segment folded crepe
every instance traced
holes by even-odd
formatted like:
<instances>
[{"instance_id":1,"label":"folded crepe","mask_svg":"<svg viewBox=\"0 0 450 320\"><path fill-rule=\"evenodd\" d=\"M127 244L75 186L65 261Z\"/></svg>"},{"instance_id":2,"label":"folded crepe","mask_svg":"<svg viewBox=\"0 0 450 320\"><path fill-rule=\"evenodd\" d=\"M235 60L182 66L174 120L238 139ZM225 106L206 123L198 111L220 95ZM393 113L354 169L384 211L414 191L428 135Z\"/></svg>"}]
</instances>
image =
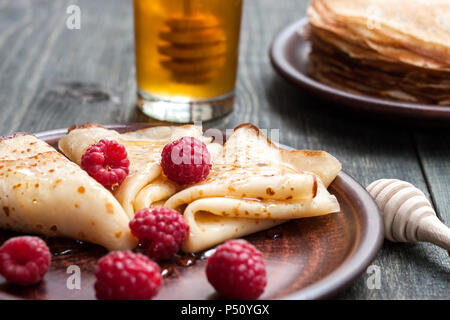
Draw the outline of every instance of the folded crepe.
<instances>
[{"instance_id":1,"label":"folded crepe","mask_svg":"<svg viewBox=\"0 0 450 320\"><path fill-rule=\"evenodd\" d=\"M211 139L204 138L201 128L192 125L178 126L159 126L121 134L114 130L110 130L95 124L87 124L71 129L69 133L59 140L59 149L71 160L79 164L84 153L89 147L102 139L113 140L123 144L127 151L130 164L130 174L113 193L131 219L136 211L157 204L173 195L180 188L177 184L168 180L162 172L160 164L160 155L165 145L184 136L190 136L201 139L207 143Z\"/></svg>"},{"instance_id":2,"label":"folded crepe","mask_svg":"<svg viewBox=\"0 0 450 320\"><path fill-rule=\"evenodd\" d=\"M322 151L288 151L277 148L256 126L245 124L236 128L219 153L214 155L212 169L208 177L202 182L189 186L175 194L165 202L164 207L175 209L183 213L190 227L190 233L183 248L185 252L196 252L210 247L229 239L243 236L266 229L291 219L323 215L339 211L339 205L335 197L329 193L326 189L340 171L341 165L332 155Z\"/></svg>"},{"instance_id":3,"label":"folded crepe","mask_svg":"<svg viewBox=\"0 0 450 320\"><path fill-rule=\"evenodd\" d=\"M312 0L307 11L311 27L311 40L313 48L310 58L310 74L318 80L329 85L355 93L364 94L411 102L444 105L450 105L449 81L450 75L450 2L446 0L432 0L428 1L414 0Z\"/></svg>"},{"instance_id":4,"label":"folded crepe","mask_svg":"<svg viewBox=\"0 0 450 320\"><path fill-rule=\"evenodd\" d=\"M47 236L63 236L99 244L110 250L122 250L135 248L137 241L131 234L128 225L130 220L118 202L111 193L93 179L77 165L66 158L45 142L31 135L23 134L0 139L0 228L8 229L20 232L41 234Z\"/></svg>"}]
</instances>

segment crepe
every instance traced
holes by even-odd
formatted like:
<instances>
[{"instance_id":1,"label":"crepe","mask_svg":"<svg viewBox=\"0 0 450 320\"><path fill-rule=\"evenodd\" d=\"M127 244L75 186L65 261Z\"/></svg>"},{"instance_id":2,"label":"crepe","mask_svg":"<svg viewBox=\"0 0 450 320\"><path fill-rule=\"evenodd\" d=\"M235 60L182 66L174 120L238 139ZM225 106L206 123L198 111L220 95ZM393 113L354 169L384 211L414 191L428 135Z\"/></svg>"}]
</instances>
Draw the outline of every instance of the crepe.
<instances>
[{"instance_id":1,"label":"crepe","mask_svg":"<svg viewBox=\"0 0 450 320\"><path fill-rule=\"evenodd\" d=\"M71 160L80 163L82 155L90 145L104 138L117 141L125 146L130 160L130 174L114 193L131 218L138 209L154 206L162 206L175 209L182 213L190 227L190 233L183 248L187 252L196 252L213 246L228 239L243 236L266 229L291 219L321 215L339 211L339 205L335 197L329 194L326 188L334 179L340 170L342 165L333 157L324 151L284 151L275 146L254 125L246 124L237 127L224 146L203 136L201 129L193 126L151 128L123 134L95 125L91 124L72 129L65 137L60 139L59 148ZM204 141L211 155L213 166L206 180L196 184L181 186L167 179L160 166L160 154L165 144L184 136L192 136Z\"/></svg>"},{"instance_id":2,"label":"crepe","mask_svg":"<svg viewBox=\"0 0 450 320\"><path fill-rule=\"evenodd\" d=\"M310 73L312 77L331 86L354 93L363 94L410 102L443 105L450 105L450 2L446 0L423 1L419 0L400 0L396 1L380 0L312 0L307 10L311 26L310 39L313 45L310 57Z\"/></svg>"},{"instance_id":3,"label":"crepe","mask_svg":"<svg viewBox=\"0 0 450 320\"><path fill-rule=\"evenodd\" d=\"M236 128L223 147L220 154L214 157L213 167L208 177L202 182L189 186L175 194L165 202L164 207L175 209L183 213L190 227L190 233L182 250L188 252L198 252L229 239L240 237L263 230L292 219L317 216L339 211L339 205L335 197L325 189L334 179L342 167L334 157L323 151L289 151L281 150L269 141L258 128L250 124L245 124Z\"/></svg>"},{"instance_id":4,"label":"crepe","mask_svg":"<svg viewBox=\"0 0 450 320\"><path fill-rule=\"evenodd\" d=\"M422 59L432 59L436 64L433 68L444 68L450 66L450 25L449 20L450 2L446 0L398 0L394 1L388 0L313 0L308 8L308 16L312 25L330 31L350 41L371 49L381 55L390 57L397 61L402 61L424 67L425 65L421 63Z\"/></svg>"},{"instance_id":5,"label":"crepe","mask_svg":"<svg viewBox=\"0 0 450 320\"><path fill-rule=\"evenodd\" d=\"M113 191L114 195L120 203L129 217L133 217L136 211L166 199L176 192L180 188L177 184L170 181L162 174L162 169L160 165L160 155L164 146L168 143L184 136L192 136L203 140L208 144L208 139L202 137L203 133L201 128L192 125L178 126L160 126L121 134L114 130L110 130L95 124L87 124L73 129L65 136L61 138L58 145L60 150L71 160L79 164L84 153L90 146L102 139L114 140L124 145L127 151L130 164L130 173L117 189Z\"/></svg>"},{"instance_id":6,"label":"crepe","mask_svg":"<svg viewBox=\"0 0 450 320\"><path fill-rule=\"evenodd\" d=\"M131 249L136 246L137 241L131 234L128 226L129 218L120 205L110 192L105 189L76 164L70 161L45 142L33 136L24 134L3 138L0 143L0 227L6 229L27 233L41 234L47 236L63 236L99 244L110 250L120 250Z\"/></svg>"}]
</instances>

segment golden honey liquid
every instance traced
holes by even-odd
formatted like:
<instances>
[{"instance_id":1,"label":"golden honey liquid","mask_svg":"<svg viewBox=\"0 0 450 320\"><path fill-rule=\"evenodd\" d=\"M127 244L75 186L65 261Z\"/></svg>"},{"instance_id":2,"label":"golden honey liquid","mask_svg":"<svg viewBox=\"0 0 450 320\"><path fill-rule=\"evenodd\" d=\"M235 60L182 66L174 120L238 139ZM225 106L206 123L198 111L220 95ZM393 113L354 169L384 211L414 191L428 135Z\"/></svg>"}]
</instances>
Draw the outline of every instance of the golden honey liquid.
<instances>
[{"instance_id":1,"label":"golden honey liquid","mask_svg":"<svg viewBox=\"0 0 450 320\"><path fill-rule=\"evenodd\" d=\"M139 89L159 99L185 102L189 101L214 98L233 91L235 86L238 58L238 46L242 4L242 0L134 0L135 35L137 80Z\"/></svg>"}]
</instances>

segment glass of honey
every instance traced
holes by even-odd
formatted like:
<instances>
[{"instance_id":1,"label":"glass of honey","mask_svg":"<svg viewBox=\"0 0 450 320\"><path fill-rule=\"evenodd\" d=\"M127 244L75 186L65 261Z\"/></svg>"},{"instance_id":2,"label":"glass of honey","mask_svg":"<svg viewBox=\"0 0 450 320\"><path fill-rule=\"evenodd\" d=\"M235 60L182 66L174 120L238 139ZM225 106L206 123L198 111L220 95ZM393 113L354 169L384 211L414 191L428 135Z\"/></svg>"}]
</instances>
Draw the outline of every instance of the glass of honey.
<instances>
[{"instance_id":1,"label":"glass of honey","mask_svg":"<svg viewBox=\"0 0 450 320\"><path fill-rule=\"evenodd\" d=\"M135 42L137 81L138 89L138 107L148 116L159 120L184 123L214 119L232 111L238 61L238 52L242 5L242 0L134 0Z\"/></svg>"}]
</instances>

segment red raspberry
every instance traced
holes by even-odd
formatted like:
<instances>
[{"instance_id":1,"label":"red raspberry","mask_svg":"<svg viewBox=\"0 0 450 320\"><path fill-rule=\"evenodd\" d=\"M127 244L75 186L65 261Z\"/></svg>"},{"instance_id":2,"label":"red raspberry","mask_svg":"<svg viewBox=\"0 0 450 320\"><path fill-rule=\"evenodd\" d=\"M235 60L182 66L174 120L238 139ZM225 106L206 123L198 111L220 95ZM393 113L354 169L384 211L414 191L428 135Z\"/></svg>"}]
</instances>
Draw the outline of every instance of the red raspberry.
<instances>
[{"instance_id":1,"label":"red raspberry","mask_svg":"<svg viewBox=\"0 0 450 320\"><path fill-rule=\"evenodd\" d=\"M126 150L124 146L115 141L105 140L103 139L89 147L83 155L81 161L81 167L92 177L106 188L114 189L125 179L129 172L129 162Z\"/></svg>"},{"instance_id":2,"label":"red raspberry","mask_svg":"<svg viewBox=\"0 0 450 320\"><path fill-rule=\"evenodd\" d=\"M192 137L183 137L165 146L161 155L161 164L164 174L171 180L180 184L189 184L198 182L204 180L208 175L212 166L210 153L204 143Z\"/></svg>"},{"instance_id":3,"label":"red raspberry","mask_svg":"<svg viewBox=\"0 0 450 320\"><path fill-rule=\"evenodd\" d=\"M162 260L171 258L175 253L179 251L185 240L189 230L189 226L182 215L178 211L165 208L151 208L139 210L129 224L132 234L139 239L140 243L144 248L150 258Z\"/></svg>"},{"instance_id":4,"label":"red raspberry","mask_svg":"<svg viewBox=\"0 0 450 320\"><path fill-rule=\"evenodd\" d=\"M246 241L242 240L230 240L219 246L213 255L208 259L206 270L207 278L210 283L222 297L229 299L256 299L262 294L267 283L265 265L261 253L252 245Z\"/></svg>"},{"instance_id":5,"label":"red raspberry","mask_svg":"<svg viewBox=\"0 0 450 320\"><path fill-rule=\"evenodd\" d=\"M9 239L0 247L0 274L4 276L6 280L12 283L25 286L35 284L40 282L49 269L51 258L50 252L45 242L41 239L37 237L27 236L22 236Z\"/></svg>"},{"instance_id":6,"label":"red raspberry","mask_svg":"<svg viewBox=\"0 0 450 320\"><path fill-rule=\"evenodd\" d=\"M99 260L95 271L96 281L94 286L96 291L97 298L103 300L148 300L155 296L159 291L162 280L159 266L145 256L141 254L128 251L115 251L108 254Z\"/></svg>"}]
</instances>

